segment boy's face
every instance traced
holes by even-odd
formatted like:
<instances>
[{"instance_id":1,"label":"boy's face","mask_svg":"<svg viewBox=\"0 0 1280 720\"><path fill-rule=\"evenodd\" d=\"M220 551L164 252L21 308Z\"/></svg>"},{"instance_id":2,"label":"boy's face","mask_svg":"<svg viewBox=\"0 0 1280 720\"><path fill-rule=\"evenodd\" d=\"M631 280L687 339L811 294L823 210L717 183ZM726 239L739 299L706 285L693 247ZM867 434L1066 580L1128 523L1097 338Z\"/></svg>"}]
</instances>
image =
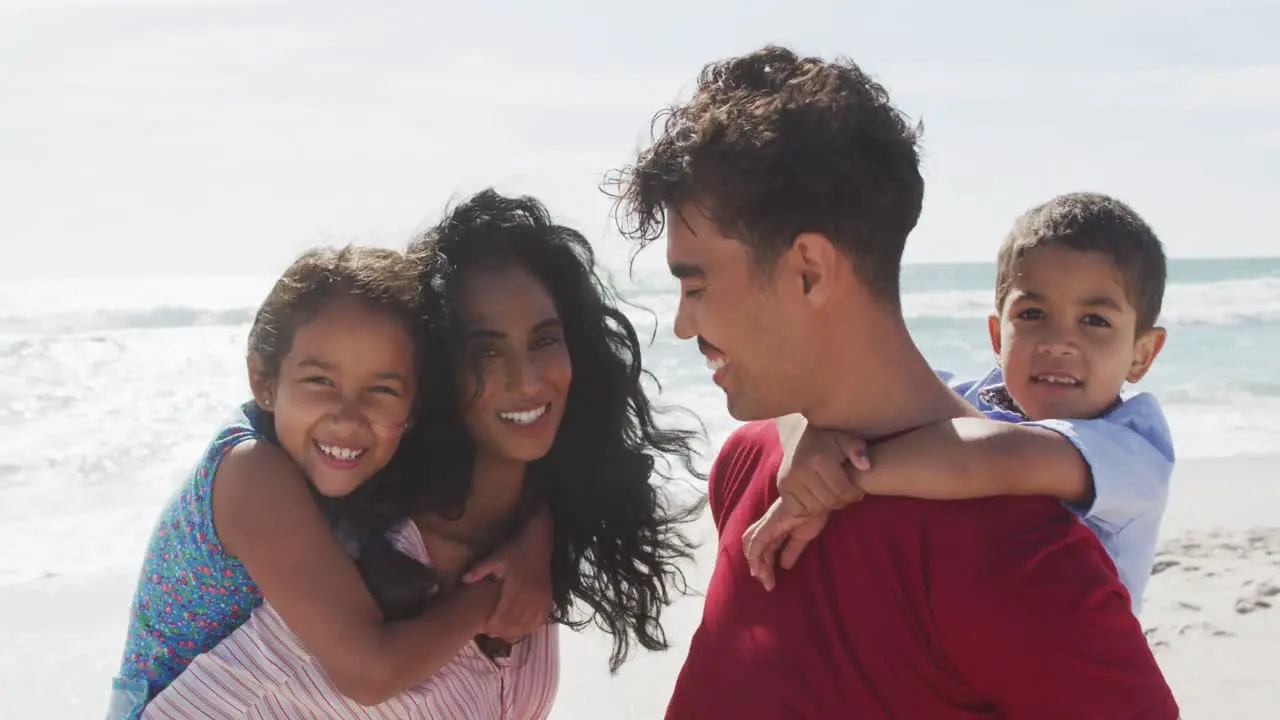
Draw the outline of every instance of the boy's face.
<instances>
[{"instance_id":1,"label":"boy's face","mask_svg":"<svg viewBox=\"0 0 1280 720\"><path fill-rule=\"evenodd\" d=\"M1099 253L1078 251L1050 245L1027 249L1018 263L1010 291L999 314L988 321L992 344L1002 368L1009 393L1031 420L1097 417L1115 400L1125 382L1137 382L1145 375L1164 343L1165 331L1158 327L1137 334L1137 313L1127 296L1124 280L1110 259Z\"/></svg>"}]
</instances>

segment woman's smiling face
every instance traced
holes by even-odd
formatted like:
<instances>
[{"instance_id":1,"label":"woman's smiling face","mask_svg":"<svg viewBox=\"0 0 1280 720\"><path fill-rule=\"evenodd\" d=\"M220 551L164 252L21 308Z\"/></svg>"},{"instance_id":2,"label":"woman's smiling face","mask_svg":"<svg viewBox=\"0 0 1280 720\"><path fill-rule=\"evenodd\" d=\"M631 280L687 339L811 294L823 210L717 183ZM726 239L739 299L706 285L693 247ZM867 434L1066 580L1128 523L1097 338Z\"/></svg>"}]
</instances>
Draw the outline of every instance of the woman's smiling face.
<instances>
[{"instance_id":1,"label":"woman's smiling face","mask_svg":"<svg viewBox=\"0 0 1280 720\"><path fill-rule=\"evenodd\" d=\"M528 271L515 265L474 271L463 282L462 303L465 339L464 356L459 381L466 425L480 452L499 458L527 463L543 457L550 451L561 423L572 378L572 366L559 313L547 288Z\"/></svg>"}]
</instances>

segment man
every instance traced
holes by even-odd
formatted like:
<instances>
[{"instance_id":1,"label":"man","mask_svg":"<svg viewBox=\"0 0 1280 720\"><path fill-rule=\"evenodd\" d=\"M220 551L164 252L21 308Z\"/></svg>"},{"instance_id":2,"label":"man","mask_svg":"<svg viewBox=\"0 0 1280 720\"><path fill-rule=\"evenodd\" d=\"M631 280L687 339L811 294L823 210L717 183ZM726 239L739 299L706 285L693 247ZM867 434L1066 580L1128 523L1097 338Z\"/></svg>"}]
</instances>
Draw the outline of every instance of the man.
<instances>
[{"instance_id":1,"label":"man","mask_svg":"<svg viewBox=\"0 0 1280 720\"><path fill-rule=\"evenodd\" d=\"M704 68L693 100L668 110L657 139L619 179L623 229L643 245L667 232L669 270L681 280L682 297L674 325L677 336L697 340L735 419L750 421L731 436L713 467L708 491L722 550L706 594L704 613L667 712L672 720L728 718L1177 718L1177 707L1146 643L1113 566L1095 537L1058 503L1045 497L1003 497L943 502L876 496L838 512L771 592L750 576L742 551L742 533L777 499L776 476L782 453L774 418L798 412L810 423L876 441L936 423L961 426L976 414L933 373L909 337L899 304L899 269L906 238L917 222L923 197L915 128L890 103L887 92L852 63L800 57L780 47L767 48Z\"/></svg>"}]
</instances>

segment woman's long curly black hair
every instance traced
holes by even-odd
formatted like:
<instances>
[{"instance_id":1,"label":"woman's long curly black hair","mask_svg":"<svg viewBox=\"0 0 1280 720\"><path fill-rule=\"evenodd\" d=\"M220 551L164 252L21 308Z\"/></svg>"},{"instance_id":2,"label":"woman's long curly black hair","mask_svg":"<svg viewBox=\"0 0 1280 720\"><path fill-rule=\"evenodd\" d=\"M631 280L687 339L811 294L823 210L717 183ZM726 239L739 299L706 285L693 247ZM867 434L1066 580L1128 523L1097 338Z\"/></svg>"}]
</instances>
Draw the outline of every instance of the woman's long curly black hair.
<instances>
[{"instance_id":1,"label":"woman's long curly black hair","mask_svg":"<svg viewBox=\"0 0 1280 720\"><path fill-rule=\"evenodd\" d=\"M426 399L419 418L402 443L403 464L426 475L394 474L376 490L380 507L457 516L470 496L475 446L462 421L465 399L457 390L461 372L479 372L464 351L464 326L459 305L463 283L472 272L519 267L537 277L551 295L562 323L574 372L561 424L549 454L529 465L527 480L549 507L556 529L551 571L555 608L552 619L578 630L593 623L614 637L609 667L615 672L629 655L633 641L652 651L669 647L660 620L661 610L686 589L680 562L691 559L693 545L679 526L700 514L702 502L677 508L652 481L655 476L671 479L671 461L678 461L692 477L704 478L693 465L695 430L660 428L645 389L639 338L631 322L616 306L616 295L595 273L593 251L581 233L553 222L546 208L533 197L507 197L488 188L453 208L442 221L412 243L409 251L424 267L424 289L443 303L443 321L429 331L434 349L446 361L431 363L421 386Z\"/></svg>"}]
</instances>

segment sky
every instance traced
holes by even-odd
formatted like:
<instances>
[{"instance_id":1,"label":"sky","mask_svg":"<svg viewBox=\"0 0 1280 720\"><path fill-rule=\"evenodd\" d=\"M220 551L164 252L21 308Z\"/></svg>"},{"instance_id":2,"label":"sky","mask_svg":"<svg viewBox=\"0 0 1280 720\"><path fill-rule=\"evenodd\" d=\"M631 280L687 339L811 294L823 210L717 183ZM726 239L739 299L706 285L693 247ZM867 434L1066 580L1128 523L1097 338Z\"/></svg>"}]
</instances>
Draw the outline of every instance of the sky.
<instances>
[{"instance_id":1,"label":"sky","mask_svg":"<svg viewBox=\"0 0 1280 720\"><path fill-rule=\"evenodd\" d=\"M664 0L636 3L542 0L537 3L441 2L0 0L0 278L275 273L308 246L352 241L395 246L457 199L487 186L541 197L557 217L591 237L606 265L620 266L631 249L615 232L601 180L645 144L654 112L689 95L698 71L707 62L777 42L805 54L848 56L881 81L902 110L924 123L925 210L906 252L908 262L988 261L1017 213L1060 192L1105 191L1130 203L1157 229L1171 257L1276 256L1280 199L1280 0L1109 0L929 2ZM660 263L660 250L641 256Z\"/></svg>"}]
</instances>

